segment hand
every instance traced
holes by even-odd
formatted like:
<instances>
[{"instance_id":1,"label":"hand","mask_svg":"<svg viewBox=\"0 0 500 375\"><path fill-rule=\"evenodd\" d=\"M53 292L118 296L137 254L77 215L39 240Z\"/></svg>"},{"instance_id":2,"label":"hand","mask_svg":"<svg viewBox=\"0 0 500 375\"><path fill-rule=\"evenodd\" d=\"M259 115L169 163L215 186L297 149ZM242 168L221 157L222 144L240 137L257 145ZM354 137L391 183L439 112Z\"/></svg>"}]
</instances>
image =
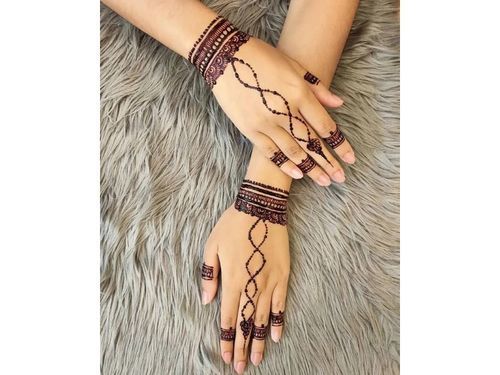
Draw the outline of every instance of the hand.
<instances>
[{"instance_id":1,"label":"hand","mask_svg":"<svg viewBox=\"0 0 500 375\"><path fill-rule=\"evenodd\" d=\"M236 329L235 341L220 340L221 354L225 363L230 363L234 352L234 367L240 375L246 366L249 346L251 350L250 358L253 364L257 366L262 361L265 344L265 340L252 339L252 334L245 341L241 328L242 316L241 311L247 300L245 289L252 295L254 290L253 283L248 284L249 276L245 264L255 250L248 239L250 229L259 219L246 214L232 207L226 210L213 230L207 242L204 257L204 266L213 276L212 280L202 279L203 304L208 303L213 300L218 288L218 278L222 275L221 329ZM283 225L274 224L267 222L268 234L261 248L265 261L265 266L255 279L257 288L254 298L255 304L254 324L258 327L269 325L270 313L282 315L285 310L285 303L290 264L287 227ZM261 219L251 234L255 242L260 242L265 232L264 223ZM271 337L276 342L281 338L283 325L271 325ZM249 264L251 272L256 271L263 262L257 252ZM250 303L244 313L247 318L251 316L253 308ZM275 314L275 323L280 323L276 318Z\"/></svg>"},{"instance_id":2,"label":"hand","mask_svg":"<svg viewBox=\"0 0 500 375\"><path fill-rule=\"evenodd\" d=\"M318 165L306 173L320 185L325 186L330 185L330 179L342 183L345 179L342 167L327 148L321 138L326 138L336 131L337 126L323 106L337 107L342 104L342 100L333 94L320 83L316 85L309 84L304 78L306 71L299 64L269 45L255 38L251 38L247 43L242 46L215 85L213 91L219 103L225 112L242 133L268 158L272 158L274 154L280 150L289 158L280 168L292 178L302 178L302 172L296 167L310 155ZM334 150L342 160L348 163L354 163L354 153L349 143L345 141Z\"/></svg>"}]
</instances>

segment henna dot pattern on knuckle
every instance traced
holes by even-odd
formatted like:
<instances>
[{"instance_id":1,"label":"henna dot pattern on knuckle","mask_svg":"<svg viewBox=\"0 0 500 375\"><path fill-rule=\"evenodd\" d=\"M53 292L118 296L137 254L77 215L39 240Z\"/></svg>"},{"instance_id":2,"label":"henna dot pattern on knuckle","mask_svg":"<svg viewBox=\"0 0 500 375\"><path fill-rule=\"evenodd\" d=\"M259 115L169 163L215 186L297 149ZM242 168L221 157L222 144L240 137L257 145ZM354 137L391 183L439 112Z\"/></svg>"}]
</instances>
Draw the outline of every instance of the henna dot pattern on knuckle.
<instances>
[{"instance_id":1,"label":"henna dot pattern on knuckle","mask_svg":"<svg viewBox=\"0 0 500 375\"><path fill-rule=\"evenodd\" d=\"M272 326L282 326L284 322L284 311L281 311L281 310L277 313L275 313L271 312L271 316L270 317Z\"/></svg>"},{"instance_id":2,"label":"henna dot pattern on knuckle","mask_svg":"<svg viewBox=\"0 0 500 375\"><path fill-rule=\"evenodd\" d=\"M307 149L319 155L329 163L327 158L323 151L321 143L319 139L312 137L311 131L307 123L303 119L292 113L289 102L287 100L283 95L276 91L261 87L257 73L251 65L242 59L235 57L231 57L231 66L236 79L246 88L254 90L258 92L264 105L268 111L275 115L287 117L290 134L298 141L306 144ZM286 112L281 111L271 107L266 99L266 95L270 95L281 100L286 110ZM253 84L246 82L241 78L242 72L238 70L237 65L242 69L247 68L253 78ZM298 136L295 132L295 125L300 124L306 131L306 138Z\"/></svg>"},{"instance_id":3,"label":"henna dot pattern on knuckle","mask_svg":"<svg viewBox=\"0 0 500 375\"><path fill-rule=\"evenodd\" d=\"M221 327L220 331L220 339L223 341L234 341L236 333L236 329L231 327L229 329L225 329Z\"/></svg>"},{"instance_id":4,"label":"henna dot pattern on knuckle","mask_svg":"<svg viewBox=\"0 0 500 375\"><path fill-rule=\"evenodd\" d=\"M320 81L320 79L308 71L307 71L304 76L304 79L308 82L314 85L318 85Z\"/></svg>"},{"instance_id":5,"label":"henna dot pattern on knuckle","mask_svg":"<svg viewBox=\"0 0 500 375\"><path fill-rule=\"evenodd\" d=\"M345 137L343 133L342 133L338 124L337 125L335 132L331 131L330 132L330 136L326 138L325 139L326 143L333 149L337 148L339 146L345 141Z\"/></svg>"},{"instance_id":6,"label":"henna dot pattern on knuckle","mask_svg":"<svg viewBox=\"0 0 500 375\"><path fill-rule=\"evenodd\" d=\"M207 264L203 263L202 268L202 273L201 271L202 277L202 279L207 280L213 280L213 273L214 267L206 265Z\"/></svg>"},{"instance_id":7,"label":"henna dot pattern on knuckle","mask_svg":"<svg viewBox=\"0 0 500 375\"><path fill-rule=\"evenodd\" d=\"M238 193L235 204L235 209L258 219L249 227L248 240L253 249L245 264L245 267L249 278L246 283L244 292L246 299L240 312L241 317L240 326L244 340L244 346L251 332L255 331L254 321L256 310L255 300L258 290L258 286L256 278L264 268L266 261L265 255L261 249L268 236L269 230L269 225L273 224L286 225L287 221L286 213L287 207L288 191L280 189L261 183L249 180L244 180ZM260 237L256 233L258 228L262 233Z\"/></svg>"},{"instance_id":8,"label":"henna dot pattern on knuckle","mask_svg":"<svg viewBox=\"0 0 500 375\"><path fill-rule=\"evenodd\" d=\"M279 167L281 167L285 162L289 160L287 156L280 150L275 152L274 153L270 160Z\"/></svg>"},{"instance_id":9,"label":"henna dot pattern on knuckle","mask_svg":"<svg viewBox=\"0 0 500 375\"><path fill-rule=\"evenodd\" d=\"M261 327L254 325L252 333L252 338L256 340L264 340L267 335L268 330L268 326L261 324Z\"/></svg>"},{"instance_id":10,"label":"henna dot pattern on knuckle","mask_svg":"<svg viewBox=\"0 0 500 375\"><path fill-rule=\"evenodd\" d=\"M297 165L297 167L305 174L309 173L316 165L316 163L313 158L309 155L307 155L306 158L301 161L302 162Z\"/></svg>"}]
</instances>

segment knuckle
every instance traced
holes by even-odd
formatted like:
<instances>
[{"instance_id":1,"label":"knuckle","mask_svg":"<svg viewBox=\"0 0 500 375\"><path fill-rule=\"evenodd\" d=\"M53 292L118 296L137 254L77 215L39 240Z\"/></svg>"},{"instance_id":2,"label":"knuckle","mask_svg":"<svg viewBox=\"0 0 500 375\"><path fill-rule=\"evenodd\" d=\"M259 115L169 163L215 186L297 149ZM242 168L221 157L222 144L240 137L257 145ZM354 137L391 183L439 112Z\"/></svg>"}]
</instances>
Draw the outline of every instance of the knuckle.
<instances>
[{"instance_id":1,"label":"knuckle","mask_svg":"<svg viewBox=\"0 0 500 375\"><path fill-rule=\"evenodd\" d=\"M302 157L304 152L300 146L296 144L292 145L287 147L287 153L291 158L298 159Z\"/></svg>"},{"instance_id":2,"label":"knuckle","mask_svg":"<svg viewBox=\"0 0 500 375\"><path fill-rule=\"evenodd\" d=\"M284 303L282 298L279 297L275 299L272 304L272 310L275 311L283 310Z\"/></svg>"},{"instance_id":3,"label":"knuckle","mask_svg":"<svg viewBox=\"0 0 500 375\"><path fill-rule=\"evenodd\" d=\"M256 314L256 323L261 324L261 323L265 323L268 319L268 314L267 314L263 312L258 312L260 313Z\"/></svg>"},{"instance_id":4,"label":"knuckle","mask_svg":"<svg viewBox=\"0 0 500 375\"><path fill-rule=\"evenodd\" d=\"M225 328L229 327L233 327L234 325L234 318L230 316L226 316L222 315L221 318L221 326Z\"/></svg>"}]
</instances>

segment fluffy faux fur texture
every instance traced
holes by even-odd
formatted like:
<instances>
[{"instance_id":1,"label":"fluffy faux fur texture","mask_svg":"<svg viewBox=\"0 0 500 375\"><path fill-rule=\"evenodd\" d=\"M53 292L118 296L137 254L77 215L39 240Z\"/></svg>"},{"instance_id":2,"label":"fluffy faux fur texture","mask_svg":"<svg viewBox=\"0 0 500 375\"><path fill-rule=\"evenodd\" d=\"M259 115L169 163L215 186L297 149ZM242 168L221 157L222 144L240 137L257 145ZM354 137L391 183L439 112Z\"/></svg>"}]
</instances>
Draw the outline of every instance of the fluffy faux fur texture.
<instances>
[{"instance_id":1,"label":"fluffy faux fur texture","mask_svg":"<svg viewBox=\"0 0 500 375\"><path fill-rule=\"evenodd\" d=\"M250 154L250 147L221 111L206 85L193 67L103 6L101 12L101 170L102 290L101 313L102 374L148 374L228 374L234 371L220 359L218 338L219 300L207 307L200 303L200 269L205 240L224 209L233 202ZM399 373L399 34L397 3L386 0L363 0L332 87L345 99L346 104L333 114L356 150L357 164L346 168L347 184L321 188L307 178L293 184L289 208L289 227L292 260L284 338L280 344L268 343L264 360L259 369L249 365L248 374L310 374L383 375ZM215 0L206 3L247 31L272 43L277 41L289 2L276 0L243 1L233 0Z\"/></svg>"}]
</instances>

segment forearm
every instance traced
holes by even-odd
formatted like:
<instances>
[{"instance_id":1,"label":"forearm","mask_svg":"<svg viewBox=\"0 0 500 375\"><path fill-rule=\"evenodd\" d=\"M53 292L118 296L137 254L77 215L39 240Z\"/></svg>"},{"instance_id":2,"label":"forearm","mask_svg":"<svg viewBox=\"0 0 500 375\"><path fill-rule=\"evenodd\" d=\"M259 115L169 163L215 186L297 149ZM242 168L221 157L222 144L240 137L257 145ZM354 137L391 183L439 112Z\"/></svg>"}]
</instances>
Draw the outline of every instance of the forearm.
<instances>
[{"instance_id":1,"label":"forearm","mask_svg":"<svg viewBox=\"0 0 500 375\"><path fill-rule=\"evenodd\" d=\"M328 86L332 79L350 30L358 4L358 0L291 0L286 20L278 44L278 49L296 61L322 80L324 84ZM286 175L261 153L254 149L248 168L247 178L255 179L289 191L292 179Z\"/></svg>"},{"instance_id":2,"label":"forearm","mask_svg":"<svg viewBox=\"0 0 500 375\"><path fill-rule=\"evenodd\" d=\"M103 3L134 25L183 57L187 58L190 50L198 37L206 26L216 17L216 13L197 0L102 0Z\"/></svg>"}]
</instances>

